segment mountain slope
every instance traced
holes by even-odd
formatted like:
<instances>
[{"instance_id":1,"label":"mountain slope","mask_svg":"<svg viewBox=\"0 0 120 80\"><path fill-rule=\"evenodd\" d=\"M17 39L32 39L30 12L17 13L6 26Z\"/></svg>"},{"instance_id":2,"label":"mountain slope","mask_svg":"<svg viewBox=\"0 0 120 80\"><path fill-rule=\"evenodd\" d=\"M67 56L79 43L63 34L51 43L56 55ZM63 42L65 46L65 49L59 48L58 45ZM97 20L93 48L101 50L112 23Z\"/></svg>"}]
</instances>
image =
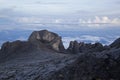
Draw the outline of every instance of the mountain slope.
<instances>
[{"instance_id":1,"label":"mountain slope","mask_svg":"<svg viewBox=\"0 0 120 80\"><path fill-rule=\"evenodd\" d=\"M60 36L55 33L46 30L43 30L39 31L34 31L30 36L27 41L21 41L7 42L2 45L0 52L0 80L120 80L120 75L119 77L120 71L120 49L119 45L120 41L119 39L115 40L110 46L103 46L101 43L89 44L81 42L79 43L76 41L71 41L70 44L69 48L65 50Z\"/></svg>"}]
</instances>

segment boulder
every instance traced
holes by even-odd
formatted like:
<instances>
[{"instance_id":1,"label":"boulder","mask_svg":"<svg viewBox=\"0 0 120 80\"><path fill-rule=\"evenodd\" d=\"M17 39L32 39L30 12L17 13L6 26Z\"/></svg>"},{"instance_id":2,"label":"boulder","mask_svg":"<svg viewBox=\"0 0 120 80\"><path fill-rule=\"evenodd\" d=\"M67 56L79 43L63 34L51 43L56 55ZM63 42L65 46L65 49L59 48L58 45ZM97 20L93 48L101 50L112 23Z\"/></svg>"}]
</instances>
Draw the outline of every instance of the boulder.
<instances>
[{"instance_id":1,"label":"boulder","mask_svg":"<svg viewBox=\"0 0 120 80\"><path fill-rule=\"evenodd\" d=\"M58 34L45 30L40 30L42 31L34 31L30 36L28 40L29 42L35 45L38 49L44 46L52 49L59 52L64 52L65 49L64 48L61 38Z\"/></svg>"}]
</instances>

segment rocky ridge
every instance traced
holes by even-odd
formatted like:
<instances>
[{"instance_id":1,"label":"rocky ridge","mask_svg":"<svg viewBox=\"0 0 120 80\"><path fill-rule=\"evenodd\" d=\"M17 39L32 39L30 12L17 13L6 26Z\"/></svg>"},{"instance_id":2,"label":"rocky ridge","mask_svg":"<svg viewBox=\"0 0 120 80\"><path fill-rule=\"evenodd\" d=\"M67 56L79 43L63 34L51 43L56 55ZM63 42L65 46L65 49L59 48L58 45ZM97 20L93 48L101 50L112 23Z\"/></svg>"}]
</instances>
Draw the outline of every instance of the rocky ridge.
<instances>
[{"instance_id":1,"label":"rocky ridge","mask_svg":"<svg viewBox=\"0 0 120 80\"><path fill-rule=\"evenodd\" d=\"M94 44L81 42L79 43L76 41L71 41L69 46L67 50L68 52L76 54L74 53L90 53L97 52L101 52L110 48L109 46L104 46L100 43L99 42L95 43Z\"/></svg>"},{"instance_id":2,"label":"rocky ridge","mask_svg":"<svg viewBox=\"0 0 120 80\"><path fill-rule=\"evenodd\" d=\"M94 44L81 42L79 43L76 41L71 41L69 47L65 50L60 36L55 33L46 30L43 30L39 31L34 31L30 36L27 41L21 41L7 42L2 45L0 52L0 80L120 80L120 75L119 77L120 71L120 38L119 38L113 42L113 43L108 46L104 46L100 43L99 42L95 43Z\"/></svg>"}]
</instances>

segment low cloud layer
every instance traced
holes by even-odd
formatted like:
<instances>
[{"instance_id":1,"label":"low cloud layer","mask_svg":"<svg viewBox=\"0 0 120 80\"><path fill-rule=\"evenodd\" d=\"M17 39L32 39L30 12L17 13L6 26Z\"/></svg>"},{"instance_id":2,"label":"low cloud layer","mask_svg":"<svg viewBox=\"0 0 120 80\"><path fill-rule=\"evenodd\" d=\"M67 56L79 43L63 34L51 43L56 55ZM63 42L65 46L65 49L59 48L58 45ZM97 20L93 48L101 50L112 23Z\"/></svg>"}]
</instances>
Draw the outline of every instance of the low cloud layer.
<instances>
[{"instance_id":1,"label":"low cloud layer","mask_svg":"<svg viewBox=\"0 0 120 80\"><path fill-rule=\"evenodd\" d=\"M89 24L92 26L96 25L95 26L98 24L98 26L102 24L107 24L116 25L120 25L120 18L114 18L110 19L109 17L105 16L101 17L97 16L94 17L96 18L84 20L83 19L79 19L79 23L84 24ZM91 25L92 23L93 25Z\"/></svg>"},{"instance_id":2,"label":"low cloud layer","mask_svg":"<svg viewBox=\"0 0 120 80\"><path fill-rule=\"evenodd\" d=\"M78 0L63 0L59 1L51 0L40 0L42 1L34 0L26 0L22 1L14 0L0 0L0 30L12 30L19 29L32 30L43 29L60 30L70 30L93 29L103 28L103 29L107 27L112 26L116 27L120 26L120 12L119 7L120 9L119 0L106 0L102 1L90 0L92 1L86 0L82 1ZM64 29L63 28L64 26Z\"/></svg>"},{"instance_id":3,"label":"low cloud layer","mask_svg":"<svg viewBox=\"0 0 120 80\"><path fill-rule=\"evenodd\" d=\"M83 36L75 37L63 37L62 41L63 39L63 43L66 49L67 48L68 48L70 41L74 41L75 40L79 42L92 43L99 42L103 44L104 45L108 45L112 43L114 39L114 38L118 38L119 37L115 37L111 39L112 38L106 37L102 37L89 35L81 35Z\"/></svg>"}]
</instances>

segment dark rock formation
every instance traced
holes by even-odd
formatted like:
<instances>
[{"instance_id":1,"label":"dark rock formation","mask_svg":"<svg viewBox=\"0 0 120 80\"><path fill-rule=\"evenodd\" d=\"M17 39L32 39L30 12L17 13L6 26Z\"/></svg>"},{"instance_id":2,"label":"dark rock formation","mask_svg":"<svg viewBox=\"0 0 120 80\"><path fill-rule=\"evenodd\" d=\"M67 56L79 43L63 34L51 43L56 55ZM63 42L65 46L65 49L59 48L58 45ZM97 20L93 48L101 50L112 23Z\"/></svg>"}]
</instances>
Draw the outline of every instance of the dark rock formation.
<instances>
[{"instance_id":1,"label":"dark rock formation","mask_svg":"<svg viewBox=\"0 0 120 80\"><path fill-rule=\"evenodd\" d=\"M67 50L68 51L71 53L76 53L74 54L79 53L79 43L76 41L71 41L69 46Z\"/></svg>"},{"instance_id":2,"label":"dark rock formation","mask_svg":"<svg viewBox=\"0 0 120 80\"><path fill-rule=\"evenodd\" d=\"M120 48L120 38L116 39L110 46L111 48L115 47L113 48Z\"/></svg>"},{"instance_id":3,"label":"dark rock formation","mask_svg":"<svg viewBox=\"0 0 120 80\"><path fill-rule=\"evenodd\" d=\"M94 44L81 42L79 43L76 41L71 41L68 49L66 50L68 54L64 54L58 53L64 51L64 47L61 40L61 37L54 33L46 30L41 30L43 31L34 31L29 38L28 41L21 41L7 42L2 45L0 52L0 80L120 80L120 39L118 39L109 46L104 46L100 43L99 42L95 43Z\"/></svg>"},{"instance_id":4,"label":"dark rock formation","mask_svg":"<svg viewBox=\"0 0 120 80\"><path fill-rule=\"evenodd\" d=\"M37 46L37 48L40 48L41 44L43 46L46 46L54 50L59 52L63 52L65 50L60 36L59 37L56 33L50 32L46 30L43 30L39 31L34 31L30 36L28 40L28 41Z\"/></svg>"},{"instance_id":5,"label":"dark rock formation","mask_svg":"<svg viewBox=\"0 0 120 80\"><path fill-rule=\"evenodd\" d=\"M0 62L2 62L2 61L10 59L14 56L14 57L17 56L21 55L22 53L27 53L31 52L34 48L32 44L28 42L24 41L22 41L16 40L18 41L10 42L5 42L2 46L0 52ZM23 55L24 55L25 54L23 54Z\"/></svg>"},{"instance_id":6,"label":"dark rock formation","mask_svg":"<svg viewBox=\"0 0 120 80\"><path fill-rule=\"evenodd\" d=\"M22 41L16 40L18 41L11 42L7 42L2 45L1 50L3 53L13 53L25 51L30 50L32 49L32 45L28 42L24 41Z\"/></svg>"},{"instance_id":7,"label":"dark rock formation","mask_svg":"<svg viewBox=\"0 0 120 80\"><path fill-rule=\"evenodd\" d=\"M18 56L24 54L29 54L27 53L41 50L45 50L48 51L47 49L58 52L63 52L65 51L60 35L59 37L56 33L50 32L46 30L42 30L40 31L34 31L30 36L28 40L29 41L19 41L19 40L11 42L6 42L1 46L0 55L0 61L1 63L4 59L8 59L7 60L12 58L13 57Z\"/></svg>"},{"instance_id":8,"label":"dark rock formation","mask_svg":"<svg viewBox=\"0 0 120 80\"><path fill-rule=\"evenodd\" d=\"M67 50L68 52L75 53L82 53L95 52L100 52L106 49L102 44L97 42L97 43L94 44L81 42L79 43L76 41L71 41L69 46Z\"/></svg>"},{"instance_id":9,"label":"dark rock formation","mask_svg":"<svg viewBox=\"0 0 120 80\"><path fill-rule=\"evenodd\" d=\"M119 77L120 71L120 62L119 58L115 59L115 57L109 56L104 52L104 56L106 55L107 57L99 57L99 58L93 55L87 54L82 55L74 61L75 62L70 64L72 65L68 65L60 70L54 73L49 80L57 80L55 79L60 80L120 80L120 75ZM116 51L119 52L120 55L120 49ZM111 54L111 51L107 52L110 54Z\"/></svg>"}]
</instances>

